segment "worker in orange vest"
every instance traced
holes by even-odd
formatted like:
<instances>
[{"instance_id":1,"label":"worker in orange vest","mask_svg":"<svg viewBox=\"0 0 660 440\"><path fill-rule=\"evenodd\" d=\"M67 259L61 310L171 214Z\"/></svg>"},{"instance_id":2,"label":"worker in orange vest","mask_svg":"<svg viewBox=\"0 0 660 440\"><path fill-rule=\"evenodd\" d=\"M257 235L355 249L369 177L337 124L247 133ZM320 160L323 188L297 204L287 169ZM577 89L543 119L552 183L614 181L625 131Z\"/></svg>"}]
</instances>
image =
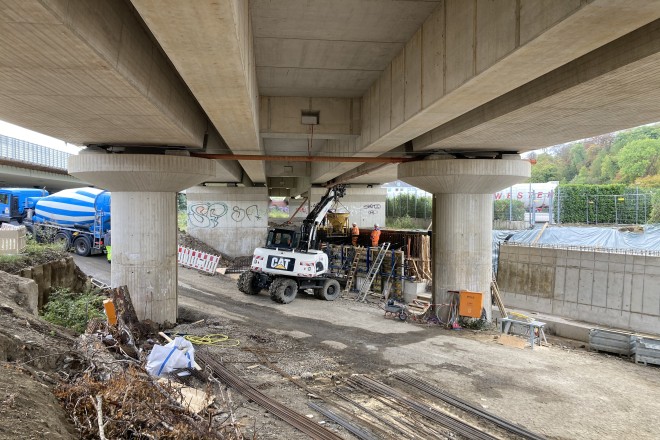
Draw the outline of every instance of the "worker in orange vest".
<instances>
[{"instance_id":1,"label":"worker in orange vest","mask_svg":"<svg viewBox=\"0 0 660 440\"><path fill-rule=\"evenodd\" d=\"M352 223L351 236L352 244L353 246L357 246L357 242L360 234L360 231L356 223Z\"/></svg>"},{"instance_id":2,"label":"worker in orange vest","mask_svg":"<svg viewBox=\"0 0 660 440\"><path fill-rule=\"evenodd\" d=\"M371 233L371 243L373 247L378 246L379 239L380 237L381 231L378 224L374 224L374 229Z\"/></svg>"}]
</instances>

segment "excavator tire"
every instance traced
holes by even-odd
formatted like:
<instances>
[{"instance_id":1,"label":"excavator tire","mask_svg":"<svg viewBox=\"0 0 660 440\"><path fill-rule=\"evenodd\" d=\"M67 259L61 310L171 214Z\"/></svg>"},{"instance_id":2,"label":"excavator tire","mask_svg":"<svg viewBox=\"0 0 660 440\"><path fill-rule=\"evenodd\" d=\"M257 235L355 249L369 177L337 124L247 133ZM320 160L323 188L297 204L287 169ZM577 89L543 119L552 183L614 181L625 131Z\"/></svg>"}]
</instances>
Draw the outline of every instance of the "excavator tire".
<instances>
[{"instance_id":1,"label":"excavator tire","mask_svg":"<svg viewBox=\"0 0 660 440\"><path fill-rule=\"evenodd\" d=\"M298 286L295 280L287 278L276 279L273 283L274 284L278 281L277 285L273 290L273 285L271 285L271 298L275 301L283 304L287 304L293 301L297 294L298 290Z\"/></svg>"},{"instance_id":2,"label":"excavator tire","mask_svg":"<svg viewBox=\"0 0 660 440\"><path fill-rule=\"evenodd\" d=\"M273 301L277 301L276 298L276 292L282 279L283 278L275 278L271 283L268 290L270 296Z\"/></svg>"},{"instance_id":3,"label":"excavator tire","mask_svg":"<svg viewBox=\"0 0 660 440\"><path fill-rule=\"evenodd\" d=\"M341 293L341 289L338 281L334 279L327 279L319 293L320 293L319 297L327 301L333 301L339 297Z\"/></svg>"},{"instance_id":4,"label":"excavator tire","mask_svg":"<svg viewBox=\"0 0 660 440\"><path fill-rule=\"evenodd\" d=\"M239 290L244 293L248 295L258 295L261 289L258 284L258 279L255 273L251 271L246 271L241 274L237 283Z\"/></svg>"}]
</instances>

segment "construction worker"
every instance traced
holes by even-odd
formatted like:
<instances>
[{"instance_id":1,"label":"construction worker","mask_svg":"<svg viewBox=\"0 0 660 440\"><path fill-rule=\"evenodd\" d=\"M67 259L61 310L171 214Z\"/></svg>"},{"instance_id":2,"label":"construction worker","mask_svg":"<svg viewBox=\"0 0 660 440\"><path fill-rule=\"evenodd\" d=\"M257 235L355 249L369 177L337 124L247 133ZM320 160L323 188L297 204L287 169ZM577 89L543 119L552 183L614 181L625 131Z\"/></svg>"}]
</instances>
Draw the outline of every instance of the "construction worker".
<instances>
[{"instance_id":1,"label":"construction worker","mask_svg":"<svg viewBox=\"0 0 660 440\"><path fill-rule=\"evenodd\" d=\"M351 236L352 244L353 246L357 246L357 242L360 234L360 231L357 225L358 224L354 222L353 224L352 222Z\"/></svg>"},{"instance_id":2,"label":"construction worker","mask_svg":"<svg viewBox=\"0 0 660 440\"><path fill-rule=\"evenodd\" d=\"M374 229L371 233L371 243L374 247L378 246L378 244L381 232L378 224L374 224Z\"/></svg>"}]
</instances>

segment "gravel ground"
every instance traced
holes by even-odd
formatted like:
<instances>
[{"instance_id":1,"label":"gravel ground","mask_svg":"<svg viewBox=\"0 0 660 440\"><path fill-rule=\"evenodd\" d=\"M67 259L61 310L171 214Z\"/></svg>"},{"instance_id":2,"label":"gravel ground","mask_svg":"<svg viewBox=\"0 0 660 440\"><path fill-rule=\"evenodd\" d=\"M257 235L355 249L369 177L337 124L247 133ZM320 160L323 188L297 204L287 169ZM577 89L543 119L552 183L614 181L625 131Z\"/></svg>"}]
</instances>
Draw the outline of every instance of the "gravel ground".
<instances>
[{"instance_id":1,"label":"gravel ground","mask_svg":"<svg viewBox=\"0 0 660 440\"><path fill-rule=\"evenodd\" d=\"M356 303L348 298L326 303L304 294L288 305L275 304L265 292L255 296L247 296L236 290L236 275L211 277L183 268L179 273L179 293L180 317L192 322L204 318L194 329L180 328L199 334L220 332L239 340L241 348L258 347L280 370L298 379L306 376L304 383L317 394L325 396L334 404L338 401L331 391L346 389L346 379L353 374L367 374L384 382L389 382L401 390L410 391L408 387L391 378L391 374L400 371L410 372L447 391L549 438L564 439L587 439L622 438L655 439L660 431L660 371L658 367L637 365L625 359L587 351L568 341L551 337L552 346L530 350L498 345L498 332L452 331L433 326L423 326L386 319L377 305ZM250 352L236 348L214 349L224 361L258 388L300 412L321 420L321 416L307 407L308 394L278 371L272 370ZM239 414L252 424L262 438L306 438L254 405L236 396ZM94 258L76 259L86 272L107 277L108 265L96 264ZM348 439L349 435L332 423L326 423ZM402 417L392 413L392 419Z\"/></svg>"}]
</instances>

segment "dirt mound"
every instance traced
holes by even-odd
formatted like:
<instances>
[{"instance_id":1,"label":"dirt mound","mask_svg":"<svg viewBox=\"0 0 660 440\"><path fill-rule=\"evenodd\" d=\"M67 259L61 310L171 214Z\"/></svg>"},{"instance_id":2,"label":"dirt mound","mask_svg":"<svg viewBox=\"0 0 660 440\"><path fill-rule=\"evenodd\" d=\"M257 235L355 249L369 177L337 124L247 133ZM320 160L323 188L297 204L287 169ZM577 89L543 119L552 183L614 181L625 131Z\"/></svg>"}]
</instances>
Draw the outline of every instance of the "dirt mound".
<instances>
[{"instance_id":1,"label":"dirt mound","mask_svg":"<svg viewBox=\"0 0 660 440\"><path fill-rule=\"evenodd\" d=\"M27 252L14 258L3 258L0 262L0 270L12 274L18 274L21 270L26 268L40 265L52 261L63 259L69 256L69 253L61 249L55 247L42 249L39 249L39 252L33 252L28 248Z\"/></svg>"},{"instance_id":2,"label":"dirt mound","mask_svg":"<svg viewBox=\"0 0 660 440\"><path fill-rule=\"evenodd\" d=\"M187 233L180 230L178 232L178 244L185 247L214 255L220 256L220 261L218 267L225 267L230 269L229 272L233 269L238 270L238 269L243 270L247 267L249 267L252 260L252 255L242 256L233 258L219 251L211 246L200 240L187 234Z\"/></svg>"},{"instance_id":3,"label":"dirt mound","mask_svg":"<svg viewBox=\"0 0 660 440\"><path fill-rule=\"evenodd\" d=\"M233 259L214 248L213 247L198 239L189 235L185 232L178 230L178 244L185 247L199 251L209 254L220 256L221 259L219 265L221 267L227 267L232 264Z\"/></svg>"},{"instance_id":4,"label":"dirt mound","mask_svg":"<svg viewBox=\"0 0 660 440\"><path fill-rule=\"evenodd\" d=\"M52 325L32 313L31 306L26 298L25 284L33 282L1 271L0 273L0 440L23 438L73 439L77 437L74 428L66 420L66 414L49 389L60 380L57 371L71 358L71 348L74 340L72 335L60 328Z\"/></svg>"}]
</instances>

